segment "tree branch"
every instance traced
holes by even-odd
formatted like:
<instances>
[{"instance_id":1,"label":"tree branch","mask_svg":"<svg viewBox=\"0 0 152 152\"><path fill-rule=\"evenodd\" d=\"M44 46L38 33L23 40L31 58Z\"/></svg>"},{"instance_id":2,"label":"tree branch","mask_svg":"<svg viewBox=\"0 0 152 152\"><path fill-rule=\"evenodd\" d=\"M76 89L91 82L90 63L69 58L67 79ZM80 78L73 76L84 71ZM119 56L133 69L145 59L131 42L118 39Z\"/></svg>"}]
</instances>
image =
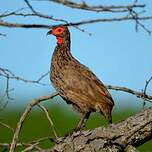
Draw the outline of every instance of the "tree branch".
<instances>
[{"instance_id":1,"label":"tree branch","mask_svg":"<svg viewBox=\"0 0 152 152\"><path fill-rule=\"evenodd\" d=\"M14 133L14 129L10 126L2 122L0 122L0 125L7 128L8 129L13 133Z\"/></svg>"},{"instance_id":2,"label":"tree branch","mask_svg":"<svg viewBox=\"0 0 152 152\"><path fill-rule=\"evenodd\" d=\"M143 4L135 4L135 3L131 5L117 5L119 6L112 5L108 6L100 5L92 6L83 1L82 3L77 3L73 1L69 0L38 0L41 1L47 1L56 3L61 4L67 7L78 9L89 11L100 12L109 12L113 13L128 12L128 8L143 8L147 5Z\"/></svg>"},{"instance_id":3,"label":"tree branch","mask_svg":"<svg viewBox=\"0 0 152 152\"><path fill-rule=\"evenodd\" d=\"M63 25L68 26L78 26L88 24L90 24L102 22L116 22L125 21L129 21L133 20L134 22L135 18L136 17L131 16L127 16L129 15L123 17L109 18L102 18L96 19L84 20L77 22L69 22L65 24L62 24ZM15 23L0 21L0 26L7 27L22 28L43 28L47 29L52 27L53 26L55 25L38 24L27 24ZM144 17L137 17L136 20L139 20L137 21L142 20L140 21L148 20L152 20L152 16L148 16ZM56 24L59 25L62 25L61 24Z\"/></svg>"},{"instance_id":4,"label":"tree branch","mask_svg":"<svg viewBox=\"0 0 152 152\"><path fill-rule=\"evenodd\" d=\"M43 78L49 74L49 71L43 74L36 80L28 80L22 77L16 75L8 69L4 68L1 68L0 66L0 76L10 79L18 80L26 83L35 83L43 85L45 84L39 82L43 79Z\"/></svg>"},{"instance_id":5,"label":"tree branch","mask_svg":"<svg viewBox=\"0 0 152 152\"><path fill-rule=\"evenodd\" d=\"M55 137L55 139L56 141L58 137L57 134L55 126L48 112L48 109L43 106L39 104L38 103L38 107L43 110L46 115L47 120L48 119L50 126L50 127L52 130Z\"/></svg>"},{"instance_id":6,"label":"tree branch","mask_svg":"<svg viewBox=\"0 0 152 152\"><path fill-rule=\"evenodd\" d=\"M113 89L111 90L121 91L132 94L133 95L134 95L139 98L145 99L147 101L152 102L152 96L148 95L143 92L137 91L130 89L131 88L117 86L107 85L107 87L106 85L107 89Z\"/></svg>"},{"instance_id":7,"label":"tree branch","mask_svg":"<svg viewBox=\"0 0 152 152\"><path fill-rule=\"evenodd\" d=\"M35 10L33 6L32 6L28 0L24 0L24 1L32 12L33 12L33 16L34 14L35 16L47 19L50 19L54 21L58 21L62 22L67 23L67 21L62 19L57 19L52 16L46 15L39 12Z\"/></svg>"},{"instance_id":8,"label":"tree branch","mask_svg":"<svg viewBox=\"0 0 152 152\"><path fill-rule=\"evenodd\" d=\"M149 84L152 80L152 76L147 80L146 81L145 86L143 92L145 96L147 96L147 92L146 94L147 91L147 88ZM143 104L143 108L144 110L146 103L144 98Z\"/></svg>"},{"instance_id":9,"label":"tree branch","mask_svg":"<svg viewBox=\"0 0 152 152\"><path fill-rule=\"evenodd\" d=\"M77 9L93 11L100 12L123 13L126 15L126 11L129 15L125 16L122 17L122 14L118 14L121 16L116 18L115 17L107 18L102 18L86 20L82 20L78 22L71 22L64 19L62 19L54 18L52 15L44 14L36 10L29 0L24 0L24 1L32 13L22 13L21 11L26 8L23 8L19 9L19 10L8 13L6 13L0 14L0 18L3 18L11 16L17 16L30 17L32 16L55 21L56 22L62 22L59 24L63 23L62 25L72 26L78 29L83 32L84 32L84 30L79 28L78 26L85 24L90 24L100 22L106 22L119 21L134 20L136 24L136 31L137 31L139 26L143 28L148 34L151 34L151 32L144 24L139 21L143 20L147 20L152 19L152 16L145 16L140 17L139 15L147 11L143 10L146 7L146 4L138 4L138 1L134 1L134 3L129 5L112 5L106 6L102 5L92 6L84 2L80 3L78 3L68 0L38 0L41 1L46 1L58 3L72 8L77 8ZM21 28L51 28L53 25L52 26L40 24L30 24L5 22L1 20L0 21L0 26L8 27ZM139 12L139 9L142 9L142 11ZM138 12L137 10L136 8L138 8Z\"/></svg>"},{"instance_id":10,"label":"tree branch","mask_svg":"<svg viewBox=\"0 0 152 152\"><path fill-rule=\"evenodd\" d=\"M56 93L53 93L49 95L41 97L32 101L27 107L20 118L19 123L18 121L17 126L12 140L9 152L14 152L15 149L18 141L19 135L20 132L23 124L25 120L31 111L33 107L43 101L45 101L51 99L59 94L55 92Z\"/></svg>"},{"instance_id":11,"label":"tree branch","mask_svg":"<svg viewBox=\"0 0 152 152\"><path fill-rule=\"evenodd\" d=\"M33 143L36 144L36 141L32 141L33 142L27 143L17 143L16 147L27 147L25 148L30 147L34 144L32 143L35 142ZM7 151L9 149L10 145L9 143L0 143L0 147L2 147L6 149L5 151ZM40 151L44 150L38 146L38 145L34 145L34 149Z\"/></svg>"},{"instance_id":12,"label":"tree branch","mask_svg":"<svg viewBox=\"0 0 152 152\"><path fill-rule=\"evenodd\" d=\"M1 20L0 21L0 26L6 27L10 27L13 28L11 27L18 28L39 28L37 29L42 28L43 28L47 29L51 27L49 25L39 24L23 24L17 23L5 22Z\"/></svg>"},{"instance_id":13,"label":"tree branch","mask_svg":"<svg viewBox=\"0 0 152 152\"><path fill-rule=\"evenodd\" d=\"M6 34L2 33L0 33L0 36L6 37Z\"/></svg>"},{"instance_id":14,"label":"tree branch","mask_svg":"<svg viewBox=\"0 0 152 152\"><path fill-rule=\"evenodd\" d=\"M12 100L15 99L11 97L10 92L11 91L15 90L14 89L10 89L10 81L11 79L21 81L25 83L31 83L43 85L47 85L43 83L41 83L42 79L48 75L49 73L49 71L40 76L38 79L34 80L28 80L22 77L16 75L8 69L4 68L1 68L0 66L0 76L5 78L6 80L6 88L4 92L4 96L3 94L2 98L0 98L0 103L2 103L2 102L5 98L6 97L7 99L5 103L3 104L1 104L0 109L1 112L7 105L8 104L8 100Z\"/></svg>"},{"instance_id":15,"label":"tree branch","mask_svg":"<svg viewBox=\"0 0 152 152\"><path fill-rule=\"evenodd\" d=\"M43 150L43 152L70 152L74 151L85 152L95 152L93 151L100 152L108 152L112 151L114 152L127 151L128 147L129 146L133 147L137 147L142 144L151 139L152 137L152 108L149 108L149 109L142 111L134 116L129 117L129 118L124 121L110 125L106 128L100 127L93 130L89 130L80 132L74 132L72 135L62 138L60 143L55 145L52 149L47 150Z\"/></svg>"}]
</instances>

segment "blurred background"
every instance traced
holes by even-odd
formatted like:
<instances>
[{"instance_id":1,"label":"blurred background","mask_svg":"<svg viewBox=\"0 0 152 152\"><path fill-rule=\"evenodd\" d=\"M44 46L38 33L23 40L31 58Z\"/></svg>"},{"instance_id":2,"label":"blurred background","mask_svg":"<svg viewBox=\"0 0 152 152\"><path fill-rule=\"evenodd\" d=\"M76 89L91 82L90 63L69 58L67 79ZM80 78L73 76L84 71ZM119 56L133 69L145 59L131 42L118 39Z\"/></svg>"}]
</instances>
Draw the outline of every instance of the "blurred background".
<instances>
[{"instance_id":1,"label":"blurred background","mask_svg":"<svg viewBox=\"0 0 152 152\"><path fill-rule=\"evenodd\" d=\"M105 84L127 87L137 91L143 91L147 80L152 76L152 50L152 37L143 28L139 26L138 33L135 28L136 26L135 21L124 21L120 22L109 22L81 25L80 28L84 29L85 33L74 27L70 27L72 45L71 47L73 56L77 58L82 63L89 67ZM50 61L56 42L55 37L51 36L46 36L48 29L44 28L27 28L11 28L0 26L0 33L7 35L5 36L0 36L0 68L5 68L10 70L16 76L18 76L27 80L36 80L49 71L50 65ZM9 82L10 96L13 100L9 99L5 96L7 85L7 78L0 76L0 106L3 107L8 102L7 106L2 110L0 112L0 121L5 123L15 128L18 121L26 106L30 103L32 99L55 92L55 91L49 80L49 74L40 81L45 85L34 83L27 83L14 79L10 79ZM58 19L64 19L70 22L75 22L92 19L103 18L115 18L124 15L120 14L100 13L75 9L53 2L41 0L31 0L29 1L33 8L37 11L54 17ZM76 125L79 119L80 115L77 113L59 97L55 97L54 99L43 103L45 107L49 108L49 113L57 130L58 135L61 136L73 129ZM43 137L53 136L52 131L44 114L39 108L35 107L30 114L24 123L20 137L20 142L28 142ZM130 94L118 91L110 90L111 93L115 102L115 106L113 112L113 121L116 122L120 121L142 110L143 100L136 97ZM5 14L13 12L29 14L32 12L31 11L24 0L19 1L17 0L6 0L4 1L0 1L0 14ZM25 17L21 16L11 15L1 19L6 22L25 24L39 24L54 25L62 23L62 22L31 16ZM93 113L87 123L86 129L92 129L99 126L106 126L105 119L96 113ZM102 0L96 0L92 1L86 0L85 2L90 5L128 5L133 3L133 1L123 1L121 0L106 2ZM0 125L0 143L9 143L12 138L12 132L4 126ZM146 4L144 16L152 16L152 1L140 0L139 4ZM138 148L140 151L147 152L152 149L152 143L151 141ZM49 140L44 140L41 144L42 147L49 148L53 143ZM142 21L146 28L152 30L152 20L147 21ZM147 90L147 94L151 94L152 83L149 83ZM152 105L146 101L146 108ZM82 1L77 0L76 3L82 3ZM0 147L1 151L6 149Z\"/></svg>"}]
</instances>

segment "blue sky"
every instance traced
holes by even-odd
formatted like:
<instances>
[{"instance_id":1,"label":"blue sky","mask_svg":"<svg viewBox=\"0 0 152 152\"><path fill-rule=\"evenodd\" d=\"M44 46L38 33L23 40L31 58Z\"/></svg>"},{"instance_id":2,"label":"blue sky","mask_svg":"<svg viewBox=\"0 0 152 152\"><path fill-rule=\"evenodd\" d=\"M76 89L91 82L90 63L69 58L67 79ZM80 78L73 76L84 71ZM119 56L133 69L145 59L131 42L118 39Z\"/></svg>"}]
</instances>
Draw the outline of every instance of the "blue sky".
<instances>
[{"instance_id":1,"label":"blue sky","mask_svg":"<svg viewBox=\"0 0 152 152\"><path fill-rule=\"evenodd\" d=\"M135 32L135 24L131 21L127 21L125 22L99 23L82 26L80 27L93 34L90 36L72 27L70 28L72 45L72 53L80 62L86 65L106 84L122 86L141 91L144 88L145 82L152 74L152 36L149 36L143 29L139 28L139 32ZM50 63L50 59L56 44L55 37L52 36L46 37L47 29L27 29L7 28L1 27L0 32L8 35L5 37L0 37L0 67L8 68L17 75L31 80L37 79L42 74L49 70ZM70 21L78 21L82 19L88 19L91 17L101 17L105 15L83 11L63 7L63 6L51 3L41 2L31 2L37 10L40 10L44 13L48 13L57 18L64 18ZM11 81L10 87L16 89L10 94L16 99L17 105L21 104L18 100L22 97L24 97L24 102L29 101L34 98L53 92L54 90L49 81L49 76L43 81L49 85L44 86L32 84L27 84L17 81ZM17 10L19 8L26 6L23 1L14 0L13 3L9 0L5 0L0 2L1 7L0 12ZM40 23L53 25L55 22L40 19L15 17L11 18L10 17L4 20L8 21L22 23ZM115 100L121 98L123 103L117 103L118 105L129 104L136 104L134 97L128 94L119 92L111 91ZM4 79L0 77L0 92L4 92L6 81ZM147 3L149 4L147 15L152 15L152 10L150 10L150 6L152 6L152 1ZM152 30L152 20L144 23ZM151 93L152 84L150 84L148 88L148 93ZM16 101L11 101L12 106ZM93 1L99 4L99 0ZM131 103L126 103L125 99ZM142 3L147 2L143 0Z\"/></svg>"}]
</instances>

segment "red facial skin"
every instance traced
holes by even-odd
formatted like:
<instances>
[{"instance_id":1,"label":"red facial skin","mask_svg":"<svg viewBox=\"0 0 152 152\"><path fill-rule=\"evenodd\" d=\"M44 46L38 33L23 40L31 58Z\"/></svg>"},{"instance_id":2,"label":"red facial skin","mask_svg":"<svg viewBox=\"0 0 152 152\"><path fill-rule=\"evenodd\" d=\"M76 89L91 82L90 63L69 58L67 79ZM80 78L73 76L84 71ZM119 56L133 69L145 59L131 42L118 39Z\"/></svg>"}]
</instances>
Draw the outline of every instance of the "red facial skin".
<instances>
[{"instance_id":1,"label":"red facial skin","mask_svg":"<svg viewBox=\"0 0 152 152\"><path fill-rule=\"evenodd\" d=\"M48 32L48 34L54 34L52 35L56 36L57 40L57 44L61 45L63 43L62 34L63 33L65 29L62 27L58 27Z\"/></svg>"},{"instance_id":2,"label":"red facial skin","mask_svg":"<svg viewBox=\"0 0 152 152\"><path fill-rule=\"evenodd\" d=\"M59 45L62 44L63 40L62 37L55 37L57 38L57 42Z\"/></svg>"}]
</instances>

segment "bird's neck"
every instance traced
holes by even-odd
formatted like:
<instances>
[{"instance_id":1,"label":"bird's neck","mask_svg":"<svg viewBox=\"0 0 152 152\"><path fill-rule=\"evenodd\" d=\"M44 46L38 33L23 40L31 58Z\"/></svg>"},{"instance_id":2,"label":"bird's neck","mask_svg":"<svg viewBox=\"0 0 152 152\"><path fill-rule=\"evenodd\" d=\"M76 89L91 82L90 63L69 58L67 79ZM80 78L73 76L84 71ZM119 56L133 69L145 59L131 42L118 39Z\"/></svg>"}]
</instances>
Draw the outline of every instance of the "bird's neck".
<instances>
[{"instance_id":1,"label":"bird's neck","mask_svg":"<svg viewBox=\"0 0 152 152\"><path fill-rule=\"evenodd\" d=\"M57 37L56 36L57 42L57 46L55 46L61 48L62 46L62 48L66 47L69 48L69 52L70 50L70 44L71 46L70 42L71 44L70 39L70 35L69 35L65 37L59 37L61 36Z\"/></svg>"},{"instance_id":2,"label":"bird's neck","mask_svg":"<svg viewBox=\"0 0 152 152\"><path fill-rule=\"evenodd\" d=\"M53 54L53 58L56 58L56 60L59 60L57 61L62 62L64 60L71 60L73 58L70 51L70 37L65 37L67 38L60 38L62 39L58 38L57 39L57 45Z\"/></svg>"}]
</instances>

